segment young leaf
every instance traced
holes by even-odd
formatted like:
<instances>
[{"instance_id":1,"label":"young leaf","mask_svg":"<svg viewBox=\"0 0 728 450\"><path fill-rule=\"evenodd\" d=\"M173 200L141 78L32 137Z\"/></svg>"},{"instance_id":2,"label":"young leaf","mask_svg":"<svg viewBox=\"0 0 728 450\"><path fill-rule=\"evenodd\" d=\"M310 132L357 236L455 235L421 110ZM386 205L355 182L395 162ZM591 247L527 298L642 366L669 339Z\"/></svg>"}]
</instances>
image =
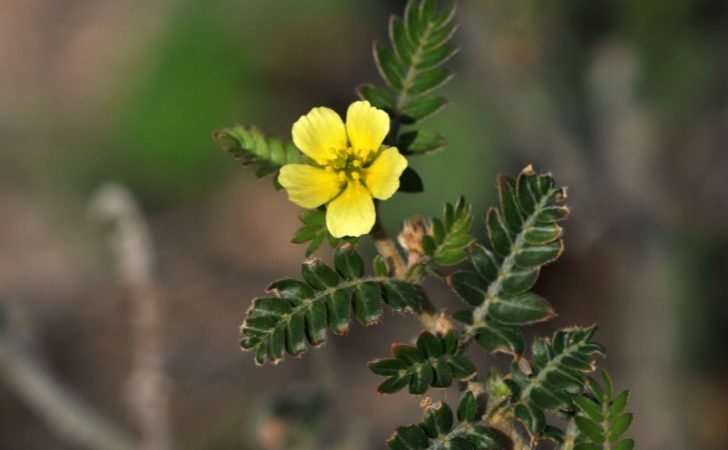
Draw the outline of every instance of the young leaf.
<instances>
[{"instance_id":1,"label":"young leaf","mask_svg":"<svg viewBox=\"0 0 728 450\"><path fill-rule=\"evenodd\" d=\"M298 244L310 243L306 251L306 256L310 256L319 249L326 239L333 246L337 246L340 240L331 236L326 226L326 212L321 209L315 209L313 210L305 210L299 214L299 219L303 225L295 234L291 242Z\"/></svg>"},{"instance_id":2,"label":"young leaf","mask_svg":"<svg viewBox=\"0 0 728 450\"><path fill-rule=\"evenodd\" d=\"M255 127L245 127L238 125L224 129L213 132L213 138L223 150L231 154L245 166L256 164L260 167L255 174L260 178L276 171L285 164L300 162L302 155L291 142L284 143L276 138L266 137Z\"/></svg>"},{"instance_id":3,"label":"young leaf","mask_svg":"<svg viewBox=\"0 0 728 450\"><path fill-rule=\"evenodd\" d=\"M455 205L446 203L442 220L438 218L431 219L427 234L423 240L423 249L425 254L433 262L438 265L447 266L458 264L466 259L468 255L467 251L468 247L474 240L470 233L473 217L471 205L461 196Z\"/></svg>"},{"instance_id":4,"label":"young leaf","mask_svg":"<svg viewBox=\"0 0 728 450\"><path fill-rule=\"evenodd\" d=\"M632 422L632 414L623 412L628 400L629 392L625 391L616 397L612 399L613 392L611 380L607 372L603 370L602 374L604 381L603 388L594 378L589 378L589 393L576 397L574 402L578 408L577 414L574 418L574 422L579 432L575 439L575 449L585 448L630 450L634 448L635 442L631 439L623 439L624 434Z\"/></svg>"}]
</instances>

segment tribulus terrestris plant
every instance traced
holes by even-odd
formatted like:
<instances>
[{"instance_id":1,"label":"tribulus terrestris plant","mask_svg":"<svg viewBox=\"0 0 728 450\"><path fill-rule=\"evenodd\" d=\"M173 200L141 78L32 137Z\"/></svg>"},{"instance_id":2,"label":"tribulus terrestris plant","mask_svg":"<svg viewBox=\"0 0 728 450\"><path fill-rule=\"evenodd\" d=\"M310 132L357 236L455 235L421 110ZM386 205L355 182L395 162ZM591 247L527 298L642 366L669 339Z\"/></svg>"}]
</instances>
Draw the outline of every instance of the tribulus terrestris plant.
<instances>
[{"instance_id":1,"label":"tribulus terrestris plant","mask_svg":"<svg viewBox=\"0 0 728 450\"><path fill-rule=\"evenodd\" d=\"M564 249L562 223L569 215L566 192L549 173L539 173L529 165L515 177L500 175L497 179L498 205L486 211L487 242L477 242L471 233L474 213L463 197L445 205L442 217L406 219L396 245L383 227L376 206L399 192L421 192L424 183L407 161L445 148L447 140L440 134L420 127L422 121L443 109L449 102L434 92L454 76L444 64L459 51L450 41L457 28L454 3L441 6L437 0L410 0L402 16L390 18L388 43L374 43L374 60L385 85L364 84L356 89L360 100L351 103L344 118L327 107L315 107L292 125L292 143L263 135L257 128L237 126L216 132L214 138L245 165L257 166L257 177L273 174L274 187L285 190L290 200L304 209L293 242L307 245L306 256L310 256L326 242L333 247L333 267L312 256L301 265L301 279L284 278L272 283L264 295L253 300L241 328L241 348L252 353L258 364L282 362L285 354L300 356L309 346L318 347L326 341L328 332L346 334L352 316L365 326L379 323L385 307L418 318L424 328L412 344L392 344L392 355L369 362L371 373L384 379L377 390L384 395L407 389L413 396L457 384L463 393L457 405L423 400L424 414L421 423L398 427L387 443L392 450L435 449L531 449L544 440L564 449L632 449L635 441L623 437L633 416L625 411L629 393L614 394L610 377L603 371L601 383L591 377L605 348L593 340L597 326L561 328L549 337L538 337L527 347L522 328L555 317L551 303L532 291L541 267L558 259ZM438 309L421 286L428 276L443 281L462 299L464 308L449 314ZM474 348L508 357L512 363L507 373L475 366L465 351ZM372 273L357 249L366 235L372 239L378 253L372 262ZM468 269L447 269L465 262Z\"/></svg>"}]
</instances>

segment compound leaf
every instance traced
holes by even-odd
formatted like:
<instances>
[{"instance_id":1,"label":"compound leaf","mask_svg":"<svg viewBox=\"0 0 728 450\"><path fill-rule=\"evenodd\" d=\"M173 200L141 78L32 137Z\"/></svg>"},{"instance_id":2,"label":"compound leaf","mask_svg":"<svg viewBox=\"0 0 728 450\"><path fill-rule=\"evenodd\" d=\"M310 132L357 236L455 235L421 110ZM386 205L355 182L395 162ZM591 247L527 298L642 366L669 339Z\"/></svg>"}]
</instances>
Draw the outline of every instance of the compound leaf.
<instances>
[{"instance_id":1,"label":"compound leaf","mask_svg":"<svg viewBox=\"0 0 728 450\"><path fill-rule=\"evenodd\" d=\"M300 162L304 156L295 147L292 142L283 142L274 137L265 137L256 127L246 127L238 125L220 130L213 132L213 138L220 146L224 150L240 161L243 166L258 165L256 175L261 178L269 174L277 172L280 167L286 164Z\"/></svg>"},{"instance_id":2,"label":"compound leaf","mask_svg":"<svg viewBox=\"0 0 728 450\"><path fill-rule=\"evenodd\" d=\"M471 360L459 352L457 343L450 342L457 339L454 333L450 332L444 335L436 335L424 330L419 336L415 346L404 344L395 344L392 348L394 358L375 359L369 363L370 370L376 374L390 377L378 387L378 392L382 394L389 394L405 387L407 383L396 383L395 380L407 378L409 382L409 390L411 394L419 395L425 393L429 387L443 388L451 385L453 379L464 380L472 378L476 373L476 368Z\"/></svg>"},{"instance_id":3,"label":"compound leaf","mask_svg":"<svg viewBox=\"0 0 728 450\"><path fill-rule=\"evenodd\" d=\"M267 291L269 296L254 299L241 328L241 348L254 353L257 364L262 364L268 361L276 363L282 359L284 352L297 356L305 351L307 342L313 346L321 345L326 339L327 329L337 334L345 334L348 330L352 308L356 319L366 325L377 323L382 316L384 304L399 312L419 310L420 294L415 285L385 276L365 277L362 259L351 246L338 248L334 256L336 270L316 258L311 258L302 265L301 272L303 280L287 279L278 280L270 285ZM409 380L393 380L395 386L404 383L398 389L409 384Z\"/></svg>"},{"instance_id":4,"label":"compound leaf","mask_svg":"<svg viewBox=\"0 0 728 450\"><path fill-rule=\"evenodd\" d=\"M553 308L546 300L529 291L536 282L542 266L558 258L563 250L562 229L553 222L546 224L541 222L543 211L555 208L568 212L568 207L562 205L566 197L564 188L556 188L553 178L547 174L538 174L529 165L514 179L505 175L498 175L499 206L488 210L486 217L486 229L490 246L486 247L478 244L470 244L470 260L476 271L458 271L449 275L448 280L451 287L460 298L474 308L456 313L452 316L464 325L466 336L473 337L485 350L512 353L517 357L523 353L523 336L518 326L549 320L555 315ZM547 393L541 396L546 401Z\"/></svg>"}]
</instances>

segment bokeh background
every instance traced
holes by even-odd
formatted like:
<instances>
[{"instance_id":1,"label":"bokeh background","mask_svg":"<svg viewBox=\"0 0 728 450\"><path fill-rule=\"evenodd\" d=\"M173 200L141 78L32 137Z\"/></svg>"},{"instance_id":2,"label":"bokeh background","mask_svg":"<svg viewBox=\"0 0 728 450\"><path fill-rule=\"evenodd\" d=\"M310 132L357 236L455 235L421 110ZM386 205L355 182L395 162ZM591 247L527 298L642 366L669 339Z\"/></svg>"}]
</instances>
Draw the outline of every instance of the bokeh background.
<instances>
[{"instance_id":1,"label":"bokeh background","mask_svg":"<svg viewBox=\"0 0 728 450\"><path fill-rule=\"evenodd\" d=\"M409 341L418 328L410 318L387 315L383 326L367 329L354 324L349 337L332 337L323 349L275 367L258 368L237 347L238 327L249 304L273 278L296 274L305 249L288 242L297 225L297 208L249 170L242 169L210 139L211 130L236 123L255 124L267 132L287 138L293 121L315 104L345 110L358 83L379 80L371 58L371 40L386 38L388 15L402 10L404 1L279 0L275 1L129 0L122 2L83 0L0 0L0 300L3 332L42 362L45 372L85 404L133 435L137 434L127 387L132 354L129 291L120 280L106 229L89 218L89 201L100 185L112 180L123 183L134 195L150 225L157 257L155 277L163 306L164 356L169 381L174 449L327 448L378 449L394 427L420 418L418 400L404 393L384 398L373 394L379 378L367 372L365 361L388 354L390 341ZM438 214L442 204L463 193L476 207L479 234L485 208L495 201L494 178L498 172L515 173L528 163L554 172L559 182L569 186L573 215L567 226L565 256L544 270L536 290L552 301L561 316L533 331L548 333L560 325L600 323L599 339L609 350L605 363L620 389L631 388L635 420L631 434L643 449L722 449L728 440L728 151L728 3L720 0L460 1L460 53L451 63L459 76L444 89L454 105L425 124L449 137L448 150L411 161L425 180L425 194L396 196L381 212L392 231L411 213ZM0 377L0 449L79 448ZM452 309L458 302L440 288L436 303ZM276 440L292 430L297 438L283 445Z\"/></svg>"}]
</instances>

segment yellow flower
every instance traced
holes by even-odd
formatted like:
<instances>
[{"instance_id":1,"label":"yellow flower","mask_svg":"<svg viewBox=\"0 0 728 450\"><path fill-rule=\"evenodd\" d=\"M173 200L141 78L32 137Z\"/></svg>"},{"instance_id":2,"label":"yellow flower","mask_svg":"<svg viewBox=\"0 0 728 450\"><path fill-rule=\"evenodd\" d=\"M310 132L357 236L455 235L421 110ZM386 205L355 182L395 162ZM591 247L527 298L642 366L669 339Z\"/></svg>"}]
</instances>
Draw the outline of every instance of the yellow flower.
<instances>
[{"instance_id":1,"label":"yellow flower","mask_svg":"<svg viewBox=\"0 0 728 450\"><path fill-rule=\"evenodd\" d=\"M368 233L374 225L376 215L373 198L387 200L399 189L399 177L407 166L407 161L396 148L381 146L390 128L389 116L383 111L372 106L367 101L356 101L349 106L345 124L336 112L326 107L313 108L307 115L301 117L292 127L293 143L310 159L311 164L287 164L281 168L278 180L287 191L290 200L304 208L316 208L327 203L326 224L331 234L336 237L359 236Z\"/></svg>"}]
</instances>

